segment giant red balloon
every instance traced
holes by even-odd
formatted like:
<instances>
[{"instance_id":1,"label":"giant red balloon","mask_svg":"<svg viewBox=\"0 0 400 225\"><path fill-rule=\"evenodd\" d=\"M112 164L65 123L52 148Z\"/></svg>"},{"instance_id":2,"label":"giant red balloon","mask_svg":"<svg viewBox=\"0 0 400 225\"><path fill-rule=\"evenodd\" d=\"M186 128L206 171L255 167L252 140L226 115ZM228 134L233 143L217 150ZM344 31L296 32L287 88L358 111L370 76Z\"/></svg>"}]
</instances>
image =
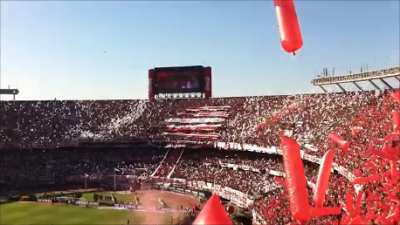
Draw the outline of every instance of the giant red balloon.
<instances>
[{"instance_id":1,"label":"giant red balloon","mask_svg":"<svg viewBox=\"0 0 400 225\"><path fill-rule=\"evenodd\" d=\"M281 146L283 158L284 166L284 170L286 177L285 181L290 205L291 212L293 216L296 220L304 222L309 220L311 216L311 208L308 201L308 194L306 188L306 179L303 164L300 153L300 148L298 144L295 140L285 136L281 136Z\"/></svg>"},{"instance_id":2,"label":"giant red balloon","mask_svg":"<svg viewBox=\"0 0 400 225\"><path fill-rule=\"evenodd\" d=\"M322 207L325 199L326 192L328 188L329 181L331 173L333 158L333 150L328 150L330 151L326 152L322 159L322 161L319 170L317 182L313 199L314 203L316 207Z\"/></svg>"},{"instance_id":3,"label":"giant red balloon","mask_svg":"<svg viewBox=\"0 0 400 225\"><path fill-rule=\"evenodd\" d=\"M286 52L295 54L295 50L296 51L302 48L303 42L300 28L293 0L274 0L274 3L278 26L280 36L281 44L283 48Z\"/></svg>"}]
</instances>

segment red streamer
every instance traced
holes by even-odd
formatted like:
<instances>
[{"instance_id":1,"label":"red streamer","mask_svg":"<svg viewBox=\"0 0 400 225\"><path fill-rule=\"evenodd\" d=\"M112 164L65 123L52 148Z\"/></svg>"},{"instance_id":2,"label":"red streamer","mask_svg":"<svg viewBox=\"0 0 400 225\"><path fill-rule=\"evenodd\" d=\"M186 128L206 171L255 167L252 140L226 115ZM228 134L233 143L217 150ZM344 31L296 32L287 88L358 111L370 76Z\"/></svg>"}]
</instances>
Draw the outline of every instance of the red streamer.
<instances>
[{"instance_id":1,"label":"red streamer","mask_svg":"<svg viewBox=\"0 0 400 225\"><path fill-rule=\"evenodd\" d=\"M384 151L388 154L390 155L394 155L396 159L397 157L397 160L400 156L400 150L397 149L389 146L388 145L384 145L382 149Z\"/></svg>"},{"instance_id":2,"label":"red streamer","mask_svg":"<svg viewBox=\"0 0 400 225\"><path fill-rule=\"evenodd\" d=\"M314 216L318 216L333 215L337 215L341 214L341 208L339 207L322 207L314 208L315 207L311 208L311 214Z\"/></svg>"},{"instance_id":3,"label":"red streamer","mask_svg":"<svg viewBox=\"0 0 400 225\"><path fill-rule=\"evenodd\" d=\"M351 218L346 214L344 215L343 216L340 224L348 224Z\"/></svg>"},{"instance_id":4,"label":"red streamer","mask_svg":"<svg viewBox=\"0 0 400 225\"><path fill-rule=\"evenodd\" d=\"M268 122L266 121L261 123L260 123L256 125L255 129L258 130L264 127L268 126Z\"/></svg>"},{"instance_id":5,"label":"red streamer","mask_svg":"<svg viewBox=\"0 0 400 225\"><path fill-rule=\"evenodd\" d=\"M384 142L394 139L396 137L400 137L400 134L398 133L392 133L383 138L383 142Z\"/></svg>"},{"instance_id":6,"label":"red streamer","mask_svg":"<svg viewBox=\"0 0 400 225\"><path fill-rule=\"evenodd\" d=\"M392 114L393 130L396 131L400 131L400 114L398 110L394 110L393 109Z\"/></svg>"},{"instance_id":7,"label":"red streamer","mask_svg":"<svg viewBox=\"0 0 400 225\"><path fill-rule=\"evenodd\" d=\"M331 173L333 158L333 150L329 150L329 151L325 153L322 159L321 164L319 170L317 182L314 194L313 201L316 207L322 207L325 199L326 193L328 186Z\"/></svg>"},{"instance_id":8,"label":"red streamer","mask_svg":"<svg viewBox=\"0 0 400 225\"><path fill-rule=\"evenodd\" d=\"M285 136L281 136L281 146L283 157L284 167L284 171L286 176L285 180L289 199L290 207L292 215L295 219L299 221L304 222L309 220L311 216L310 212L311 208L308 202L308 195L306 187L306 181L304 169L303 164L300 153L300 148L297 142L290 138Z\"/></svg>"},{"instance_id":9,"label":"red streamer","mask_svg":"<svg viewBox=\"0 0 400 225\"><path fill-rule=\"evenodd\" d=\"M363 130L363 128L361 127L355 127L351 128L352 137L353 136L355 136Z\"/></svg>"},{"instance_id":10,"label":"red streamer","mask_svg":"<svg viewBox=\"0 0 400 225\"><path fill-rule=\"evenodd\" d=\"M360 216L358 216L354 218L349 222L349 225L353 225L366 224L366 221Z\"/></svg>"},{"instance_id":11,"label":"red streamer","mask_svg":"<svg viewBox=\"0 0 400 225\"><path fill-rule=\"evenodd\" d=\"M355 211L356 215L359 215L361 210L360 211L362 197L363 195L363 191L359 191L358 195L357 196L355 208Z\"/></svg>"},{"instance_id":12,"label":"red streamer","mask_svg":"<svg viewBox=\"0 0 400 225\"><path fill-rule=\"evenodd\" d=\"M286 186L285 180L284 182L280 177L275 176L274 179L276 182L283 186Z\"/></svg>"},{"instance_id":13,"label":"red streamer","mask_svg":"<svg viewBox=\"0 0 400 225\"><path fill-rule=\"evenodd\" d=\"M347 192L346 195L346 207L347 211L350 215L352 214L354 210L353 203L353 199L352 194L351 192Z\"/></svg>"},{"instance_id":14,"label":"red streamer","mask_svg":"<svg viewBox=\"0 0 400 225\"><path fill-rule=\"evenodd\" d=\"M381 174L381 181L385 181L386 178L390 176L391 176L391 171L388 171Z\"/></svg>"},{"instance_id":15,"label":"red streamer","mask_svg":"<svg viewBox=\"0 0 400 225\"><path fill-rule=\"evenodd\" d=\"M341 149L347 151L349 147L349 142L344 139L336 134L332 133L331 132L328 136L328 140L329 139L333 141L339 145Z\"/></svg>"},{"instance_id":16,"label":"red streamer","mask_svg":"<svg viewBox=\"0 0 400 225\"><path fill-rule=\"evenodd\" d=\"M396 157L395 155L391 155L383 151L378 150L374 149L369 150L372 152L370 153L372 153L383 158L386 158L387 159L396 161Z\"/></svg>"},{"instance_id":17,"label":"red streamer","mask_svg":"<svg viewBox=\"0 0 400 225\"><path fill-rule=\"evenodd\" d=\"M399 178L399 171L397 169L397 165L396 161L392 160L391 162L390 160L390 165L391 179L395 179Z\"/></svg>"},{"instance_id":18,"label":"red streamer","mask_svg":"<svg viewBox=\"0 0 400 225\"><path fill-rule=\"evenodd\" d=\"M355 178L353 181L353 184L360 184L364 183L371 182L379 181L380 179L379 175L377 174L372 176L366 177Z\"/></svg>"},{"instance_id":19,"label":"red streamer","mask_svg":"<svg viewBox=\"0 0 400 225\"><path fill-rule=\"evenodd\" d=\"M389 197L390 201L395 202L395 203L400 204L400 201L398 197L391 195Z\"/></svg>"},{"instance_id":20,"label":"red streamer","mask_svg":"<svg viewBox=\"0 0 400 225\"><path fill-rule=\"evenodd\" d=\"M400 218L400 211L399 207L397 207L395 208L393 213L389 213L388 217L386 219L387 222L392 224L396 221L397 222L399 222Z\"/></svg>"}]
</instances>

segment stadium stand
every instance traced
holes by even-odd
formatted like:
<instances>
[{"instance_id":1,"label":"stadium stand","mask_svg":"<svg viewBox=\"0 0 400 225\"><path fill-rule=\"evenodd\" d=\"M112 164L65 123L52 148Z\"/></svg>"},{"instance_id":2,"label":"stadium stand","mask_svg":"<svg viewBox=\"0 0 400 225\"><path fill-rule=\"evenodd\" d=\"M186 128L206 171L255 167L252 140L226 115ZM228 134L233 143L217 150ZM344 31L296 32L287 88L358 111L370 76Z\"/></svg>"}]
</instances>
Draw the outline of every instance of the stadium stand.
<instances>
[{"instance_id":1,"label":"stadium stand","mask_svg":"<svg viewBox=\"0 0 400 225\"><path fill-rule=\"evenodd\" d=\"M287 224L294 221L291 216L285 190L274 178L283 172L282 158L279 154L267 154L260 149L275 149L280 145L279 130L297 139L308 160L304 161L307 180L309 184L309 193L313 192L318 172L318 161L329 149L335 149L334 160L336 168L344 168L353 175L346 176L338 169L331 176L327 197L324 206L345 206L349 194L355 198L362 189L363 197L358 213L365 219L362 223L387 224L396 222L390 219L390 214L397 213L397 222L400 193L398 178L394 182L392 189L393 196L389 194L386 186L388 182L382 174L378 182L367 183L355 188L352 181L356 177L366 177L390 171L390 160L371 154L370 148L380 149L387 145L399 152L400 142L398 135L385 143L382 138L393 132L391 112L399 109L399 103L393 100L392 95L398 90L392 90L282 96L264 96L186 100L152 100L56 101L2 101L0 107L1 134L0 143L2 154L0 168L2 174L1 184L19 187L45 184L60 179L83 179L103 180L110 179L109 175L129 175L146 179L166 178L178 181L183 180L186 187L199 181L238 190L252 200L244 205L254 211L253 223L270 224ZM314 218L308 224L333 224L345 220L346 211L351 213L349 208L340 215ZM332 131L352 143L348 151L341 150L326 138ZM136 147L114 147L120 143L138 143ZM267 120L268 126L255 130L256 125ZM396 67L380 71L379 74L400 70ZM102 142L108 147L100 147L93 144ZM389 200L397 198L397 203Z\"/></svg>"}]
</instances>

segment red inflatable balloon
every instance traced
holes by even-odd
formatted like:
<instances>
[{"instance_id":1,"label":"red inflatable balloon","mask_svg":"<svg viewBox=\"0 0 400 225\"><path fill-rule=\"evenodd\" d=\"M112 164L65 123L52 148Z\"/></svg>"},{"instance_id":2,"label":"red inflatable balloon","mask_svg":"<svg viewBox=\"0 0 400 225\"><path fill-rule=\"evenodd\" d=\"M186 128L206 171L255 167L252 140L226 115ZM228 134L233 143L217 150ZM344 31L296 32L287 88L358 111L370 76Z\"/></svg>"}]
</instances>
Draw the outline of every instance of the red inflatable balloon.
<instances>
[{"instance_id":1,"label":"red inflatable balloon","mask_svg":"<svg viewBox=\"0 0 400 225\"><path fill-rule=\"evenodd\" d=\"M353 199L352 194L350 191L346 193L346 208L348 213L351 214L352 214L354 210Z\"/></svg>"},{"instance_id":2,"label":"red inflatable balloon","mask_svg":"<svg viewBox=\"0 0 400 225\"><path fill-rule=\"evenodd\" d=\"M382 142L385 142L395 138L396 137L400 137L400 133L396 132L394 132L390 134L383 138Z\"/></svg>"},{"instance_id":3,"label":"red inflatable balloon","mask_svg":"<svg viewBox=\"0 0 400 225\"><path fill-rule=\"evenodd\" d=\"M328 139L332 140L333 141L338 144L341 148L343 150L347 151L349 147L349 145L348 141L345 140L341 137L333 133L331 133L328 135Z\"/></svg>"},{"instance_id":4,"label":"red inflatable balloon","mask_svg":"<svg viewBox=\"0 0 400 225\"><path fill-rule=\"evenodd\" d=\"M400 114L398 110L393 110L392 113L392 117L393 127L394 131L400 131Z\"/></svg>"},{"instance_id":5,"label":"red inflatable balloon","mask_svg":"<svg viewBox=\"0 0 400 225\"><path fill-rule=\"evenodd\" d=\"M399 208L397 208L393 214L389 214L389 215L386 219L386 223L384 224L394 224L394 222L399 222L400 212Z\"/></svg>"},{"instance_id":6,"label":"red inflatable balloon","mask_svg":"<svg viewBox=\"0 0 400 225\"><path fill-rule=\"evenodd\" d=\"M256 125L255 130L258 130L264 127L268 126L268 122L266 121L261 123L260 123Z\"/></svg>"},{"instance_id":7,"label":"red inflatable balloon","mask_svg":"<svg viewBox=\"0 0 400 225\"><path fill-rule=\"evenodd\" d=\"M363 128L361 127L353 127L352 129L351 127L351 132L353 136L355 136L363 130Z\"/></svg>"},{"instance_id":8,"label":"red inflatable balloon","mask_svg":"<svg viewBox=\"0 0 400 225\"><path fill-rule=\"evenodd\" d=\"M349 223L349 225L356 225L363 224L367 224L365 220L360 216L356 216L356 217L352 219Z\"/></svg>"},{"instance_id":9,"label":"red inflatable balloon","mask_svg":"<svg viewBox=\"0 0 400 225\"><path fill-rule=\"evenodd\" d=\"M278 26L280 36L281 44L284 50L289 53L293 53L295 56L295 52L303 47L303 42L300 28L293 0L274 0L274 3Z\"/></svg>"},{"instance_id":10,"label":"red inflatable balloon","mask_svg":"<svg viewBox=\"0 0 400 225\"><path fill-rule=\"evenodd\" d=\"M275 175L274 180L282 186L284 186L282 187L286 186L285 180L284 182L281 178L280 178L276 176Z\"/></svg>"},{"instance_id":11,"label":"red inflatable balloon","mask_svg":"<svg viewBox=\"0 0 400 225\"><path fill-rule=\"evenodd\" d=\"M374 154L383 158L390 159L388 160L396 161L397 159L395 155L394 154L390 154L386 151L377 150L375 149L371 149L370 152Z\"/></svg>"},{"instance_id":12,"label":"red inflatable balloon","mask_svg":"<svg viewBox=\"0 0 400 225\"><path fill-rule=\"evenodd\" d=\"M287 189L291 212L293 217L297 220L303 222L308 221L311 216L311 208L308 201L308 194L306 188L306 179L303 164L300 153L300 148L297 142L290 138L285 136L281 136L281 146L283 158L284 166L284 170L286 177L285 181Z\"/></svg>"},{"instance_id":13,"label":"red inflatable balloon","mask_svg":"<svg viewBox=\"0 0 400 225\"><path fill-rule=\"evenodd\" d=\"M360 214L361 200L362 202L363 191L359 191L358 196L357 194L355 209L355 214L358 215Z\"/></svg>"},{"instance_id":14,"label":"red inflatable balloon","mask_svg":"<svg viewBox=\"0 0 400 225\"><path fill-rule=\"evenodd\" d=\"M395 161L396 159L400 159L400 150L398 148L389 146L390 145L384 144L383 148L382 146L382 151L384 151L389 155L395 156L394 157Z\"/></svg>"},{"instance_id":15,"label":"red inflatable balloon","mask_svg":"<svg viewBox=\"0 0 400 225\"><path fill-rule=\"evenodd\" d=\"M390 196L390 200L393 202L400 204L400 199L395 196Z\"/></svg>"},{"instance_id":16,"label":"red inflatable balloon","mask_svg":"<svg viewBox=\"0 0 400 225\"><path fill-rule=\"evenodd\" d=\"M355 184L361 184L369 182L375 182L380 180L380 178L378 174L375 175L367 177L363 177L355 178L352 183Z\"/></svg>"},{"instance_id":17,"label":"red inflatable balloon","mask_svg":"<svg viewBox=\"0 0 400 225\"><path fill-rule=\"evenodd\" d=\"M396 161L392 160L391 162L390 160L390 167L391 177L392 179L396 179L399 178L399 171L397 169Z\"/></svg>"},{"instance_id":18,"label":"red inflatable balloon","mask_svg":"<svg viewBox=\"0 0 400 225\"><path fill-rule=\"evenodd\" d=\"M392 93L391 98L392 96L393 100L397 102L398 103L400 103L400 90L399 88L396 92Z\"/></svg>"},{"instance_id":19,"label":"red inflatable balloon","mask_svg":"<svg viewBox=\"0 0 400 225\"><path fill-rule=\"evenodd\" d=\"M196 225L230 225L234 224L232 222L227 215L223 206L222 205L218 196L214 194L208 201L204 206L194 222L191 224Z\"/></svg>"},{"instance_id":20,"label":"red inflatable balloon","mask_svg":"<svg viewBox=\"0 0 400 225\"><path fill-rule=\"evenodd\" d=\"M341 214L341 208L339 207L323 207L319 208L311 208L311 214L314 216L318 216L333 215L337 215Z\"/></svg>"},{"instance_id":21,"label":"red inflatable balloon","mask_svg":"<svg viewBox=\"0 0 400 225\"><path fill-rule=\"evenodd\" d=\"M316 187L315 190L313 200L316 207L322 207L325 199L326 191L328 188L329 181L331 173L333 158L333 150L328 150L330 151L326 152L322 159L321 164L319 170Z\"/></svg>"}]
</instances>

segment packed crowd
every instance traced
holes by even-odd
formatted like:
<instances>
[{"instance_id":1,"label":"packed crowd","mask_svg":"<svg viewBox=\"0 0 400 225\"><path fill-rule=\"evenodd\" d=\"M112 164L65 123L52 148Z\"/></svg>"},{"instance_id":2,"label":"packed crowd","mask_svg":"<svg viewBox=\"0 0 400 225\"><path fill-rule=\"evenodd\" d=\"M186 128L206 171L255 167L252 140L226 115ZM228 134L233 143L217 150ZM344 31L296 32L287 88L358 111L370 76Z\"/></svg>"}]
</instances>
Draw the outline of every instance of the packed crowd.
<instances>
[{"instance_id":1,"label":"packed crowd","mask_svg":"<svg viewBox=\"0 0 400 225\"><path fill-rule=\"evenodd\" d=\"M279 130L290 130L293 136L307 153L321 157L327 150L335 149L334 160L337 164L345 167L358 177L365 177L386 172L390 167L389 161L370 153L371 148L380 149L387 145L398 150L400 146L400 141L395 138L385 143L381 139L393 131L391 112L399 109L399 103L391 98L392 91L366 91L364 92L319 94L286 96L274 96L222 98L195 100L158 100L152 101L138 100L86 101L4 101L0 103L0 146L3 152L0 166L2 183L12 183L16 185L37 184L40 179L44 182L54 181L54 176L71 176L86 175L100 180L104 175L113 173L134 175L146 177L153 175L206 181L228 186L259 198L253 206L262 213L270 223L290 222L287 194L267 171L273 169L277 171L283 171L281 159L255 153L215 151L207 150L168 150L145 147L134 149L82 149L76 146L81 141L152 140L169 141L161 134L165 127L163 121L190 107L213 106L230 106L230 115L226 125L217 130L221 135L219 141L252 144L263 146L279 146ZM361 206L362 214L386 215L395 204L386 201L388 195L384 190L385 181L365 184L363 191L366 195ZM338 206L344 202L352 184L342 176L335 175L331 178L326 205ZM326 138L332 131L350 142L351 146L349 150L343 151ZM315 183L317 175L318 167L306 164L305 169L308 180ZM248 170L235 170L222 166L227 163L246 165L260 170L256 172ZM319 217L315 222L331 222L341 218L333 217ZM262 187L274 185L278 188L267 193ZM263 122L263 127L255 130L255 126ZM399 68L391 68L386 71L392 72ZM69 149L53 149L58 147L69 147ZM14 148L22 148L19 152Z\"/></svg>"},{"instance_id":2,"label":"packed crowd","mask_svg":"<svg viewBox=\"0 0 400 225\"><path fill-rule=\"evenodd\" d=\"M225 128L220 130L222 141L255 144L263 146L275 146L280 140L275 130L289 124L294 126L294 132L300 143L310 143L327 135L329 131L356 114L358 110L376 98L376 92L357 92L355 93L338 93L319 95L273 96L191 100L170 101L166 100L148 101L125 100L97 101L5 101L0 105L2 111L1 118L3 130L1 134L2 146L27 148L34 147L47 147L70 146L81 140L96 140L100 141L115 140L160 139L164 127L163 123L166 118L171 118L175 113L190 107L198 107L206 105L230 105L234 115L229 119ZM280 118L277 122L270 126L262 132L255 132L254 127L259 123L270 118Z\"/></svg>"},{"instance_id":3,"label":"packed crowd","mask_svg":"<svg viewBox=\"0 0 400 225\"><path fill-rule=\"evenodd\" d=\"M68 177L77 176L81 178L86 175L89 180L98 180L107 179L109 174L124 175L134 175L146 177L150 176L152 171L154 171L159 164L166 151L163 149L141 148L137 149L133 148L124 148L115 150L106 148L97 149L87 148L67 148L69 149L25 150L18 151L8 150L3 150L0 159L1 183L6 184L11 184L15 187L19 187L23 188L35 185L39 186L51 183L56 179L65 181Z\"/></svg>"},{"instance_id":4,"label":"packed crowd","mask_svg":"<svg viewBox=\"0 0 400 225\"><path fill-rule=\"evenodd\" d=\"M130 148L78 148L47 150L36 150L4 151L1 158L0 168L2 172L1 180L3 184L10 184L14 187L31 187L35 185L41 186L54 182L55 177L59 179L76 176L80 181L85 179L108 182L111 184L113 175L135 175L144 178L150 178L151 174L155 172L171 150L141 147L136 149ZM182 178L188 181L202 181L232 188L247 194L257 200L253 206L262 212L268 212L265 216L272 223L281 221L287 214L286 208L275 208L273 218L267 209L271 205L269 196L273 193L276 199L278 193L283 194L282 187L269 173L271 169L282 173L283 169L282 157L258 153L239 151L220 151L212 149L185 149L177 164L170 162L171 167L176 166L172 174L171 178ZM349 182L341 176L335 173L331 183L330 201L335 204L339 204L349 187ZM315 184L318 171L318 165L305 162L305 168L307 180ZM235 169L226 165L240 165L249 169ZM279 199L284 206L288 204L283 195Z\"/></svg>"}]
</instances>

